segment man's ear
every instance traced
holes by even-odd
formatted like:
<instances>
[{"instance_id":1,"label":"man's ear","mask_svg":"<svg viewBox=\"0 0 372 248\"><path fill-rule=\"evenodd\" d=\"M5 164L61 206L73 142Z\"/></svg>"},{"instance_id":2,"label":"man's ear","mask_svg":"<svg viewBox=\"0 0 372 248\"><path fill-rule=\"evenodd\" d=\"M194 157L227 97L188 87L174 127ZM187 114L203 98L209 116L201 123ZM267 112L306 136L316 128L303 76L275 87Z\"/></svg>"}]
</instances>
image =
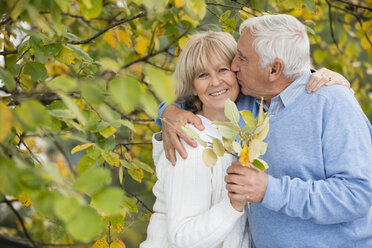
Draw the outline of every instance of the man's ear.
<instances>
[{"instance_id":1,"label":"man's ear","mask_svg":"<svg viewBox=\"0 0 372 248\"><path fill-rule=\"evenodd\" d=\"M274 81L276 80L282 75L284 67L283 61L280 59L275 59L273 63L269 68L269 79L270 81Z\"/></svg>"}]
</instances>

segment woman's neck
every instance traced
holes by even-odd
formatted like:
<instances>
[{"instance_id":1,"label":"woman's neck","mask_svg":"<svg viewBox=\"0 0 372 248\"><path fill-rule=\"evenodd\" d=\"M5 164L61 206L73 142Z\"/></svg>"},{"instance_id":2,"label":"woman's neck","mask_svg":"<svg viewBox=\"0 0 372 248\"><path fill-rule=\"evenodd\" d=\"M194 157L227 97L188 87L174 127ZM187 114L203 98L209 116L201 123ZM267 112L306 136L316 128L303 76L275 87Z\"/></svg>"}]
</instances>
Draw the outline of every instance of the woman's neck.
<instances>
[{"instance_id":1,"label":"woman's neck","mask_svg":"<svg viewBox=\"0 0 372 248\"><path fill-rule=\"evenodd\" d=\"M209 111L205 109L203 109L199 111L198 110L197 114L201 115L212 121L228 121L224 113L224 111Z\"/></svg>"}]
</instances>

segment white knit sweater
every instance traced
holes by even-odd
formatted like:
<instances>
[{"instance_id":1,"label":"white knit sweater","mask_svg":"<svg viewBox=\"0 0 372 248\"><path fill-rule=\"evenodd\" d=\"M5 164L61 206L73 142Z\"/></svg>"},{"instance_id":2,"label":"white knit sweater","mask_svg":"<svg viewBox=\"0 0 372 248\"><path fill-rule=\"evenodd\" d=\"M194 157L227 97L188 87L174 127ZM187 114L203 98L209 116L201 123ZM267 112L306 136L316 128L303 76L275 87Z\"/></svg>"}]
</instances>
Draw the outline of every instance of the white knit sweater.
<instances>
[{"instance_id":1,"label":"white knit sweater","mask_svg":"<svg viewBox=\"0 0 372 248\"><path fill-rule=\"evenodd\" d=\"M245 213L236 211L231 205L225 187L224 177L228 167L234 159L230 154L218 158L217 164L211 169L206 166L202 160L202 152L204 148L200 145L196 148L192 148L182 141L188 154L188 158L184 161L177 153L177 164L173 167L170 162L166 159L162 142L157 139L160 135L158 133L153 135L153 158L156 165L156 174L158 179L152 191L157 198L153 208L154 212L151 217L147 232L147 239L141 244L139 248L166 248L170 247L201 248L250 248L250 241L247 218ZM201 132L193 127L203 140L210 141L210 136L221 138L214 126L205 117L199 116L202 120L205 130Z\"/></svg>"}]
</instances>

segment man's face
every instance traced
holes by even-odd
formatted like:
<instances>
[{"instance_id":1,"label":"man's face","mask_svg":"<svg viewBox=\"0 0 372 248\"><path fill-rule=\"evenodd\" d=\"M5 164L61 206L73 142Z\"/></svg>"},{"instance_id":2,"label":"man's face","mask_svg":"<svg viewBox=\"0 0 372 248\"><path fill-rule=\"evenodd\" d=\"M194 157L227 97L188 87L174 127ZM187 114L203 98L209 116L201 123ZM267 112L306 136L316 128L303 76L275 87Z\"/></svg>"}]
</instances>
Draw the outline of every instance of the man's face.
<instances>
[{"instance_id":1,"label":"man's face","mask_svg":"<svg viewBox=\"0 0 372 248\"><path fill-rule=\"evenodd\" d=\"M266 68L262 68L259 64L260 59L253 46L254 37L251 35L249 30L244 30L237 44L238 53L234 58L231 65L231 70L237 73L238 82L241 86L241 90L243 94L253 96L259 98L260 96L264 97L269 95L269 88L270 86L268 80L269 72L268 65Z\"/></svg>"}]
</instances>

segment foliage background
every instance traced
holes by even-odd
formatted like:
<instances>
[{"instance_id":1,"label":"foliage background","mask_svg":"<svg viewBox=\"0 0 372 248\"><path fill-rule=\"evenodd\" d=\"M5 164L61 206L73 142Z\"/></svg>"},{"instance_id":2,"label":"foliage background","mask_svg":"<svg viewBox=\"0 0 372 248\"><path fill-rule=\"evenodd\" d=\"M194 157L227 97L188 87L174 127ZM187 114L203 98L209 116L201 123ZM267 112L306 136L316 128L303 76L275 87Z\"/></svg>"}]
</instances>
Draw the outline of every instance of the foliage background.
<instances>
[{"instance_id":1,"label":"foliage background","mask_svg":"<svg viewBox=\"0 0 372 248\"><path fill-rule=\"evenodd\" d=\"M151 158L151 134L159 129L153 122L158 104L162 101L170 102L174 100L173 87L175 83L171 76L180 50L184 45L189 35L197 31L223 29L238 38L237 28L243 19L268 13L287 13L295 16L308 26L314 68L326 67L342 74L351 82L356 96L367 116L372 120L372 40L371 35L372 1L315 0L220 0L214 1L192 0L0 0L0 130L0 236L32 246L49 247L53 244L70 244L76 247L137 247L146 236L146 229L154 200L151 189L156 179Z\"/></svg>"}]
</instances>

